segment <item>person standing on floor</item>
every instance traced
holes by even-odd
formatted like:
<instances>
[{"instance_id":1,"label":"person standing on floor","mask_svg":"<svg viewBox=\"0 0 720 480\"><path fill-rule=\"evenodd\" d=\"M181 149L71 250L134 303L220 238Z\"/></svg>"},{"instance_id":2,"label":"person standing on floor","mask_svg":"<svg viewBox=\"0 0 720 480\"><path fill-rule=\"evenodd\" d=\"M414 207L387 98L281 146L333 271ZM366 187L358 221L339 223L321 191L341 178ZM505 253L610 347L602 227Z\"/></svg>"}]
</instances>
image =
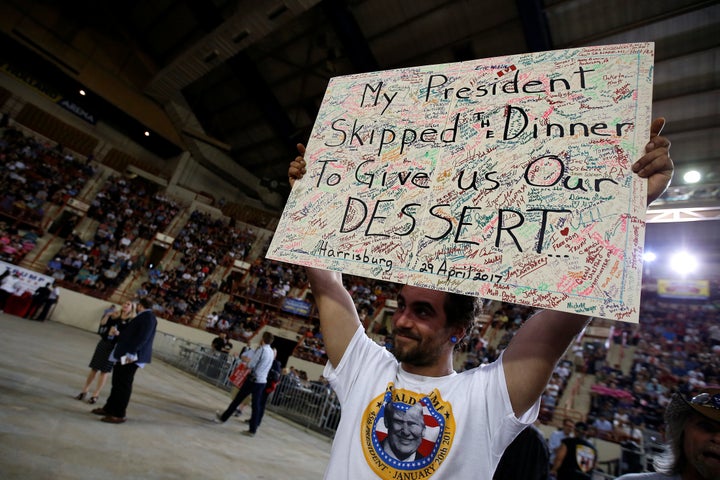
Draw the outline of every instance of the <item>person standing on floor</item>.
<instances>
[{"instance_id":1,"label":"person standing on floor","mask_svg":"<svg viewBox=\"0 0 720 480\"><path fill-rule=\"evenodd\" d=\"M118 340L118 335L122 332L129 321L136 316L136 304L128 300L123 305L121 310L108 310L102 318L98 330L100 337L89 365L91 370L88 375L84 386L82 390L75 398L82 401L87 394L96 376L99 374L96 386L92 395L88 401L89 404L95 404L99 397L100 392L106 382L108 374L112 371L114 362L110 360L110 355Z\"/></svg>"},{"instance_id":2,"label":"person standing on floor","mask_svg":"<svg viewBox=\"0 0 720 480\"><path fill-rule=\"evenodd\" d=\"M277 350L273 348L274 361L267 376L266 385L260 403L257 419L257 427L259 427L261 423L269 396L276 389L282 375L282 368L281 364L277 359ZM245 406L249 403L247 397L246 397L236 411L235 416L240 416ZM250 418L244 420L244 423L250 423Z\"/></svg>"},{"instance_id":3,"label":"person standing on floor","mask_svg":"<svg viewBox=\"0 0 720 480\"><path fill-rule=\"evenodd\" d=\"M23 318L32 318L35 314L45 303L49 297L52 291L50 287L52 283L48 282L43 286L37 288L33 294L30 305Z\"/></svg>"},{"instance_id":4,"label":"person standing on floor","mask_svg":"<svg viewBox=\"0 0 720 480\"><path fill-rule=\"evenodd\" d=\"M275 354L271 346L274 338L271 332L264 331L260 345L256 350L245 353L242 357L243 361L246 361L250 370L248 377L240 388L234 399L223 413L216 412L216 421L224 423L235 413L237 408L248 395L252 395L251 404L252 412L249 424L249 430L243 433L249 436L254 436L261 419L261 405L263 393L265 389L267 381L267 376L272 366L274 360Z\"/></svg>"},{"instance_id":5,"label":"person standing on floor","mask_svg":"<svg viewBox=\"0 0 720 480\"><path fill-rule=\"evenodd\" d=\"M263 391L257 415L256 414L257 422L257 427L259 427L263 418L268 398L276 389L282 374L282 366L279 360L277 360L277 350L273 347L273 362L270 370L267 376L266 385ZM246 423L250 423L249 418Z\"/></svg>"},{"instance_id":6,"label":"person standing on floor","mask_svg":"<svg viewBox=\"0 0 720 480\"><path fill-rule=\"evenodd\" d=\"M112 382L112 389L104 407L92 410L93 414L102 415L101 421L113 424L120 424L126 421L126 410L130 400L135 373L138 368L142 368L151 362L152 352L152 346L157 326L157 320L152 310L152 300L148 297L142 297L139 301L140 312L127 325L120 336L111 354L110 359L115 362L113 369Z\"/></svg>"},{"instance_id":7,"label":"person standing on floor","mask_svg":"<svg viewBox=\"0 0 720 480\"><path fill-rule=\"evenodd\" d=\"M49 295L42 306L42 309L38 315L34 318L35 320L44 321L46 320L52 308L58 301L60 292L59 288L56 284L51 290Z\"/></svg>"}]
</instances>

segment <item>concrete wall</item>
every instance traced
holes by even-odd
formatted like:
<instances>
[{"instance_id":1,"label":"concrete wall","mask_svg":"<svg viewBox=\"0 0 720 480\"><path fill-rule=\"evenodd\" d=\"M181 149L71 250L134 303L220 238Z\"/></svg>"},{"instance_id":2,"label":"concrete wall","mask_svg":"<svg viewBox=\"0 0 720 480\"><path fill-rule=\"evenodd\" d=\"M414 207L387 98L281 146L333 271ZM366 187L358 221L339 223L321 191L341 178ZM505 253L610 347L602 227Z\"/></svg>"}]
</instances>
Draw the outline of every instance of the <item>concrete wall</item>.
<instances>
[{"instance_id":1,"label":"concrete wall","mask_svg":"<svg viewBox=\"0 0 720 480\"><path fill-rule=\"evenodd\" d=\"M89 331L96 332L104 310L114 303L98 299L67 289L61 288L58 302L50 319L55 321ZM196 343L210 345L215 335L206 331L158 318L158 331ZM238 351L243 347L234 341L234 350Z\"/></svg>"},{"instance_id":2,"label":"concrete wall","mask_svg":"<svg viewBox=\"0 0 720 480\"><path fill-rule=\"evenodd\" d=\"M98 299L68 289L60 288L60 296L50 320L93 332L97 331L98 325L104 310L114 303ZM206 331L158 318L158 331L192 342L209 346L216 335ZM286 367L292 366L299 370L306 371L310 380L317 380L322 373L324 366L293 357L289 357ZM296 334L286 330L281 330L274 327L266 327L273 335L294 340ZM238 354L246 343L233 340L233 349L230 354ZM256 347L261 339L262 331L250 342L252 347Z\"/></svg>"}]
</instances>

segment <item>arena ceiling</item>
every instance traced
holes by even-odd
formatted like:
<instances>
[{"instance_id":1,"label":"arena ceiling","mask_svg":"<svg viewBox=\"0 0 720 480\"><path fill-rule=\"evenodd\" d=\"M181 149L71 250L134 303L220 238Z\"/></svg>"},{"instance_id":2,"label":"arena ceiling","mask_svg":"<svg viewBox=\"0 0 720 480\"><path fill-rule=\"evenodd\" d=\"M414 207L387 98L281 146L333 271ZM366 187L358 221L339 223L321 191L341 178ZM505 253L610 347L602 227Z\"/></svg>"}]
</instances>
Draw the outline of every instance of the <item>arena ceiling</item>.
<instances>
[{"instance_id":1,"label":"arena ceiling","mask_svg":"<svg viewBox=\"0 0 720 480\"><path fill-rule=\"evenodd\" d=\"M286 167L296 144L307 140L329 79L333 76L510 54L604 44L655 41L654 115L669 119L664 132L671 140L676 172L670 189L651 211L648 241L665 244L692 230L693 242L716 244L720 214L720 5L717 1L666 0L544 0L487 1L473 0L128 0L58 2L38 0L3 0L2 31L15 43L29 49L78 82L83 80L80 70L67 67L84 62L106 63L125 84L161 106L171 102L181 107L169 113L184 148L197 140L221 150L240 168L241 176L211 162L203 163L226 178L233 178L246 196L264 201L268 190L287 195ZM702 172L702 181L692 185L684 183L683 174L692 169ZM663 222L687 221L682 231ZM715 246L713 261L720 263L720 253ZM127 114L127 108L115 101L114 107ZM97 91L98 95L110 99L109 92Z\"/></svg>"}]
</instances>

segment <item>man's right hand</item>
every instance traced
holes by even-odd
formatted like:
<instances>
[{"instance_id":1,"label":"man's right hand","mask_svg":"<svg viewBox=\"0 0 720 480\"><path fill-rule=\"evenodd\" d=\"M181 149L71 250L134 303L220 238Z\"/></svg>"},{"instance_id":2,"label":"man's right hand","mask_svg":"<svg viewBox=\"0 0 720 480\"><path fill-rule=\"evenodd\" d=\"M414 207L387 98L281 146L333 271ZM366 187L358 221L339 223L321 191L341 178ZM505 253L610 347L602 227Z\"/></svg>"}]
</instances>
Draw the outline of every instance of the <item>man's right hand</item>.
<instances>
[{"instance_id":1,"label":"man's right hand","mask_svg":"<svg viewBox=\"0 0 720 480\"><path fill-rule=\"evenodd\" d=\"M335 272L306 266L306 271L311 285L311 289L318 307L320 324L326 352L331 363L337 367L350 341L361 324L352 298L344 286L340 272ZM291 186L306 173L306 164L304 156L306 150L304 144L297 144L298 154L290 164L288 172L289 181Z\"/></svg>"},{"instance_id":2,"label":"man's right hand","mask_svg":"<svg viewBox=\"0 0 720 480\"><path fill-rule=\"evenodd\" d=\"M306 164L304 159L304 155L306 150L304 145L299 142L296 146L299 154L290 164L288 172L289 182L291 187L293 186L296 180L302 178L306 172Z\"/></svg>"}]
</instances>

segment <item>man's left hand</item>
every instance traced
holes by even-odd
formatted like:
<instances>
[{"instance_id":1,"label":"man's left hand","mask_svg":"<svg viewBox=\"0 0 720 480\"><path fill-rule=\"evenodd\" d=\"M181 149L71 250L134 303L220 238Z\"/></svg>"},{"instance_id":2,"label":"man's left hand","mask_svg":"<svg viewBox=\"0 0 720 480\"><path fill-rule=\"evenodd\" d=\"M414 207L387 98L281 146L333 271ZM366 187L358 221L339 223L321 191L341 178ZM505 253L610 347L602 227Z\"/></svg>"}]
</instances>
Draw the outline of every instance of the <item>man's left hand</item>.
<instances>
[{"instance_id":1,"label":"man's left hand","mask_svg":"<svg viewBox=\"0 0 720 480\"><path fill-rule=\"evenodd\" d=\"M650 141L646 146L646 151L645 155L632 165L632 170L642 178L648 178L647 201L647 206L662 195L670 183L673 174L674 168L673 162L669 155L670 141L665 137L660 135L665 123L665 119L661 117L654 120L651 125L651 130Z\"/></svg>"}]
</instances>

